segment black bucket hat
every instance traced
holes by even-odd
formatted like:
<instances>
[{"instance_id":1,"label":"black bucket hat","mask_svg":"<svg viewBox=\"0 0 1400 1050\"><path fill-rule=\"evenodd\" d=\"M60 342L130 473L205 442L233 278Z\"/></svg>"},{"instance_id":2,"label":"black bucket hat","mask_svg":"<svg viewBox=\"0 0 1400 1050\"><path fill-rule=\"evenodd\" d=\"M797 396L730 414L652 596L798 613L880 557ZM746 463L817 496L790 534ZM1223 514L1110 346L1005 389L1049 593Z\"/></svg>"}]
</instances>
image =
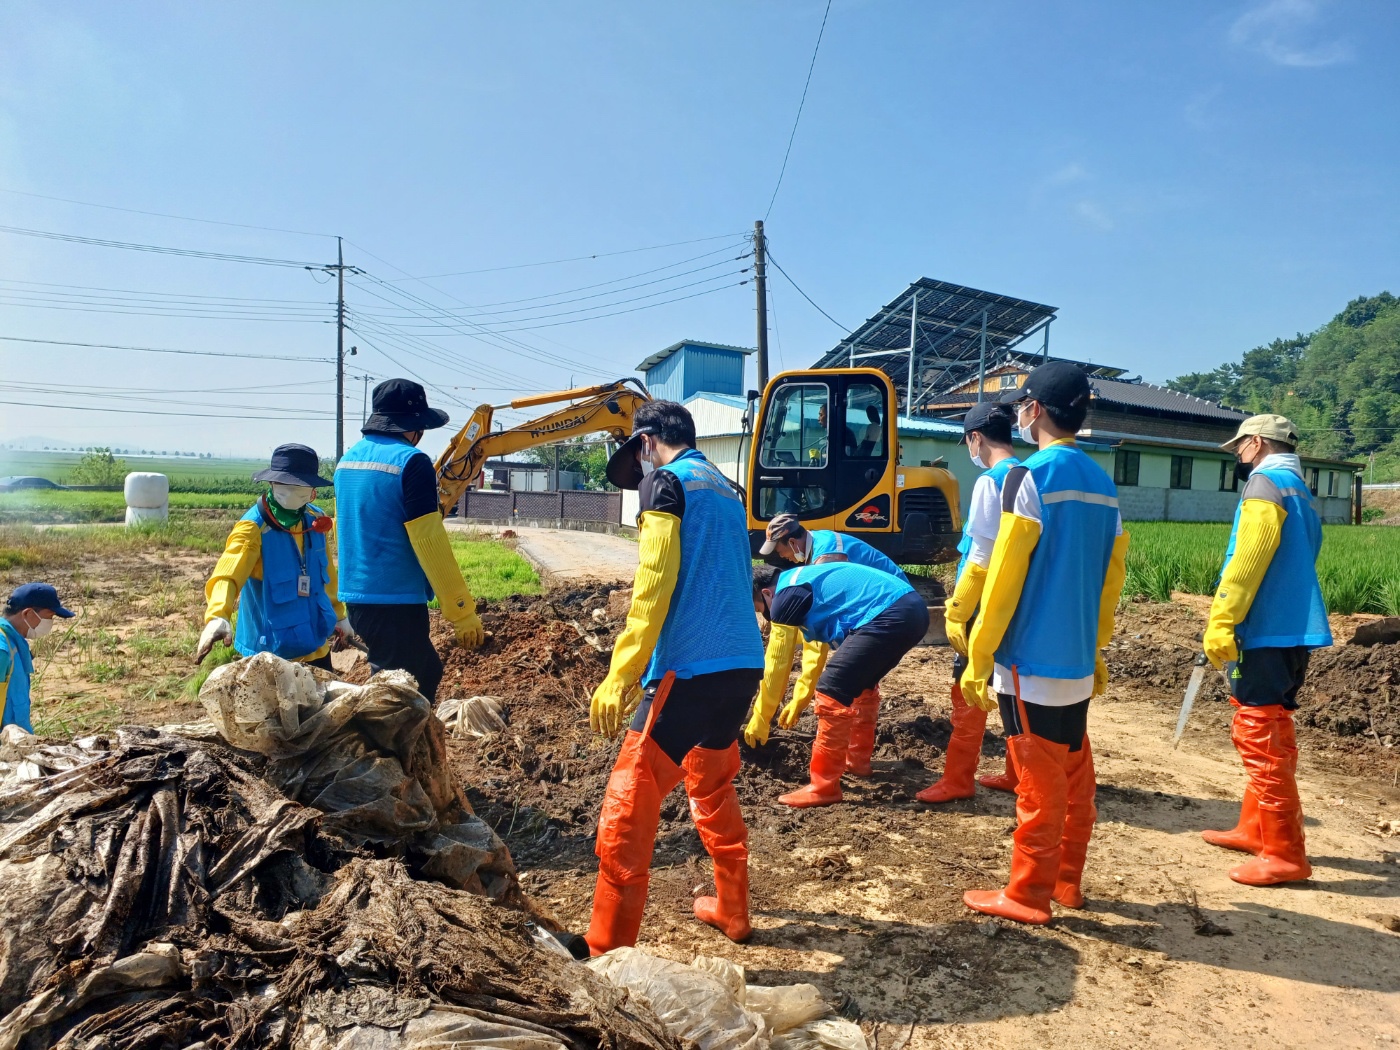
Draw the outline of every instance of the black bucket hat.
<instances>
[{"instance_id":1,"label":"black bucket hat","mask_svg":"<svg viewBox=\"0 0 1400 1050\"><path fill-rule=\"evenodd\" d=\"M447 424L450 418L446 412L429 407L423 386L409 379L396 378L383 381L374 388L372 398L373 412L362 427L362 433L400 434L439 428Z\"/></svg>"},{"instance_id":2,"label":"black bucket hat","mask_svg":"<svg viewBox=\"0 0 1400 1050\"><path fill-rule=\"evenodd\" d=\"M641 447L641 436L646 435L654 435L659 432L659 428L643 426L634 430L632 434L609 459L605 472L608 481L619 489L637 490L644 475L639 462L638 452Z\"/></svg>"},{"instance_id":3,"label":"black bucket hat","mask_svg":"<svg viewBox=\"0 0 1400 1050\"><path fill-rule=\"evenodd\" d=\"M319 476L319 457L315 450L307 446L298 444L284 444L276 448L272 454L269 467L253 475L252 480L317 488L326 488L332 486L333 482Z\"/></svg>"}]
</instances>

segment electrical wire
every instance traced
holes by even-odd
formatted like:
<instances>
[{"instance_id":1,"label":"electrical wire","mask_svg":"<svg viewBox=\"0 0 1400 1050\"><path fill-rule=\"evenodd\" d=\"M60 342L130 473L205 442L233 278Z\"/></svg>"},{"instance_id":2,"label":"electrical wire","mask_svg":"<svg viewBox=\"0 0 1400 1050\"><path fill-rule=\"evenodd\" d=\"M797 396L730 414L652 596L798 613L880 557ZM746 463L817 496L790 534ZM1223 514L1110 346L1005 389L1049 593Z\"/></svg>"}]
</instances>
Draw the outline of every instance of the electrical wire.
<instances>
[{"instance_id":1,"label":"electrical wire","mask_svg":"<svg viewBox=\"0 0 1400 1050\"><path fill-rule=\"evenodd\" d=\"M801 296L815 309L835 325L842 330L843 334L848 334L853 330L838 321L818 305L802 290L773 257L770 250L766 256L768 262L772 262L775 267Z\"/></svg>"},{"instance_id":2,"label":"electrical wire","mask_svg":"<svg viewBox=\"0 0 1400 1050\"><path fill-rule=\"evenodd\" d=\"M277 355L162 348L81 342L0 335L0 341L46 345L183 355L277 361L290 363L335 364L335 359L328 358L305 358Z\"/></svg>"},{"instance_id":3,"label":"electrical wire","mask_svg":"<svg viewBox=\"0 0 1400 1050\"><path fill-rule=\"evenodd\" d=\"M71 292L101 292L116 293L116 297L150 297L151 302L169 300L220 304L225 303L244 303L277 306L301 306L321 308L335 305L321 300L288 299L199 295L195 293L170 293L151 290L125 289L100 286L87 286L48 282L37 282L0 278L0 284L18 286L17 291L33 292L45 289L67 289ZM92 298L109 298L106 296L93 296ZM54 292L49 294L58 295L64 293Z\"/></svg>"},{"instance_id":4,"label":"electrical wire","mask_svg":"<svg viewBox=\"0 0 1400 1050\"><path fill-rule=\"evenodd\" d=\"M304 268L322 265L303 261L195 250L112 240L26 228L0 225L0 233L95 246L176 256L255 265Z\"/></svg>"},{"instance_id":5,"label":"electrical wire","mask_svg":"<svg viewBox=\"0 0 1400 1050\"><path fill-rule=\"evenodd\" d=\"M765 213L765 222L770 214L782 183L784 175L804 106L831 6L831 0L827 2L817 40L814 48L802 94L777 181Z\"/></svg>"},{"instance_id":6,"label":"electrical wire","mask_svg":"<svg viewBox=\"0 0 1400 1050\"><path fill-rule=\"evenodd\" d=\"M21 196L76 205L98 209L172 219L183 221L279 233L328 238L333 239L335 235L314 232L200 218L102 204L0 187L0 192Z\"/></svg>"},{"instance_id":7,"label":"electrical wire","mask_svg":"<svg viewBox=\"0 0 1400 1050\"><path fill-rule=\"evenodd\" d=\"M45 408L77 411L166 416L272 421L281 422L313 422L332 421L336 418L334 413L298 417L274 415L270 416L259 416L242 412L234 414L224 414L204 412L181 412L155 411L147 409L124 409L101 406L89 406L67 405L21 401L0 400L0 404L34 408Z\"/></svg>"}]
</instances>

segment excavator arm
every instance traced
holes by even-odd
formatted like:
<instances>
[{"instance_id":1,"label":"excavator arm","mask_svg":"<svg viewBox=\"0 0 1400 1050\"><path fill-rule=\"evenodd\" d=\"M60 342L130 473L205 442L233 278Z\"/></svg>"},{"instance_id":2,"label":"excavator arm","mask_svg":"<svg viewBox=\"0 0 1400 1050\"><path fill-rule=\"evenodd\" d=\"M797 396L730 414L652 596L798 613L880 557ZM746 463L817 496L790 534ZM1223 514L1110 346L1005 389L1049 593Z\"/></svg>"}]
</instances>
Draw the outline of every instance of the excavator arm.
<instances>
[{"instance_id":1,"label":"excavator arm","mask_svg":"<svg viewBox=\"0 0 1400 1050\"><path fill-rule=\"evenodd\" d=\"M631 435L635 410L640 405L652 399L643 385L635 380L619 380L612 383L520 398L502 406L480 405L465 425L454 437L436 462L440 511L447 516L466 490L478 479L486 460L588 433L603 432L620 442ZM491 431L494 411L498 408L522 409L563 401L573 402L567 406L506 430Z\"/></svg>"}]
</instances>

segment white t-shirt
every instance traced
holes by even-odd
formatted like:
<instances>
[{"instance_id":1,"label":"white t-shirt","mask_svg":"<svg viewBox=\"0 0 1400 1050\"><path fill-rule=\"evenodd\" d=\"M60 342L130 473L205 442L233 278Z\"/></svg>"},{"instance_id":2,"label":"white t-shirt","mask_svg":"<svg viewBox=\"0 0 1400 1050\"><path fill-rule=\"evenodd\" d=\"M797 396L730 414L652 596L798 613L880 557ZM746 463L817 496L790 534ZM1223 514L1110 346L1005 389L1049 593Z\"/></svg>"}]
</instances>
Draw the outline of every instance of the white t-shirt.
<instances>
[{"instance_id":1,"label":"white t-shirt","mask_svg":"<svg viewBox=\"0 0 1400 1050\"><path fill-rule=\"evenodd\" d=\"M992 688L999 693L1018 695L1023 701L1048 706L1069 706L1091 698L1094 681L1092 674L1080 679L1064 679L1027 675L1013 676L1011 669L996 662L992 678ZM1028 471L1016 493L1013 513L1017 516L1038 522L1042 521L1042 504L1032 476ZM1122 535L1122 521L1119 515L1115 534ZM1000 503L998 503L998 521L1000 512Z\"/></svg>"}]
</instances>

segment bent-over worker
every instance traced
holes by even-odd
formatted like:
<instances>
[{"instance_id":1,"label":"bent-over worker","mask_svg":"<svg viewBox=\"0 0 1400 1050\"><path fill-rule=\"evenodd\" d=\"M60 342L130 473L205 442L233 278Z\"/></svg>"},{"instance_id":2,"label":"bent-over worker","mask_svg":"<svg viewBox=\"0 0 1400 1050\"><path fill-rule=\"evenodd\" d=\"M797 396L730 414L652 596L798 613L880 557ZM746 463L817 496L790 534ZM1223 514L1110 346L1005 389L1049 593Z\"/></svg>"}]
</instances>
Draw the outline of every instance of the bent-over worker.
<instances>
[{"instance_id":1,"label":"bent-over worker","mask_svg":"<svg viewBox=\"0 0 1400 1050\"><path fill-rule=\"evenodd\" d=\"M908 583L908 578L892 559L854 535L828 530L807 530L793 513L777 514L768 524L760 555L775 555L791 564L820 564L832 561L848 561L884 572ZM772 711L787 690L796 628L774 623L770 631L761 696L745 737L757 739L759 711ZM872 776L871 758L874 746L881 697L878 684L861 693L855 702L850 744L848 749L846 772L859 777ZM802 646L801 671L792 699L778 714L779 725L789 730L809 704L828 655L828 647L820 641L805 641ZM768 722L763 722L765 738ZM776 689L775 696L765 695Z\"/></svg>"},{"instance_id":2,"label":"bent-over worker","mask_svg":"<svg viewBox=\"0 0 1400 1050\"><path fill-rule=\"evenodd\" d=\"M363 438L346 451L335 471L336 516L340 559L339 598L345 602L353 631L365 642L372 670L401 669L413 675L423 696L434 701L444 667L430 639L428 605L436 593L442 616L452 625L458 646L475 649L483 642L483 630L473 598L453 554L439 508L436 470L430 457L416 449L426 431L446 425L448 414L429 406L423 386L398 377L381 382L373 391L373 412L362 427Z\"/></svg>"},{"instance_id":3,"label":"bent-over worker","mask_svg":"<svg viewBox=\"0 0 1400 1050\"><path fill-rule=\"evenodd\" d=\"M778 802L799 808L834 804L842 800L841 777L846 770L857 707L928 631L928 607L907 582L891 574L851 562L834 561L783 571L763 568L753 571L753 606L775 626L798 628L804 640L836 647L816 681L815 698L818 726L810 763L810 784L778 798ZM765 690L745 732L750 747L766 742L771 720L782 690ZM790 667L794 634L789 631L786 655L779 653L774 667Z\"/></svg>"},{"instance_id":4,"label":"bent-over worker","mask_svg":"<svg viewBox=\"0 0 1400 1050\"><path fill-rule=\"evenodd\" d=\"M974 465L984 470L974 485L959 547L960 554L954 591L945 608L946 635L955 653L951 691L951 720L953 729L945 754L943 773L939 780L916 794L918 800L929 804L974 797L977 782L992 789L1015 792L1017 782L1011 748L1007 750L1004 773L976 777L988 712L964 701L959 681L967 665L968 630L979 603L1000 522L1002 485L1009 470L1019 464L1012 450L1012 427L1015 417L1009 406L998 402L978 402L964 416L962 440Z\"/></svg>"},{"instance_id":5,"label":"bent-over worker","mask_svg":"<svg viewBox=\"0 0 1400 1050\"><path fill-rule=\"evenodd\" d=\"M1086 725L1090 698L1104 692L1109 675L1100 651L1109 642L1124 578L1127 535L1122 530L1113 480L1073 441L1087 414L1092 390L1082 370L1066 362L1049 362L1031 371L1024 386L1006 395L1016 403L1020 436L1039 450L1008 472L1003 484L1001 519L980 601L980 611L968 640L968 665L960 681L963 698L987 711L1000 707L1017 776L1017 819L1009 882L1003 890L967 891L962 900L973 910L1035 925L1049 922L1051 899L1071 908L1083 907L1082 873L1095 819L1095 776Z\"/></svg>"},{"instance_id":6,"label":"bent-over worker","mask_svg":"<svg viewBox=\"0 0 1400 1050\"><path fill-rule=\"evenodd\" d=\"M49 634L53 629L55 617L70 618L76 615L61 604L56 589L50 584L35 582L22 585L13 591L0 611L0 692L3 696L3 716L0 727L14 725L32 734L30 689L33 672L33 662L30 643Z\"/></svg>"},{"instance_id":7,"label":"bent-over worker","mask_svg":"<svg viewBox=\"0 0 1400 1050\"><path fill-rule=\"evenodd\" d=\"M274 449L268 468L253 475L253 481L268 482L269 488L235 525L206 585L205 624L195 658L201 662L219 640L246 657L263 651L332 671L330 656L332 635L347 640L352 634L343 603L338 600L332 519L312 503L317 489L331 486L331 482L319 476L319 460L316 451L301 444L286 444ZM236 608L237 628L232 625Z\"/></svg>"},{"instance_id":8,"label":"bent-over worker","mask_svg":"<svg viewBox=\"0 0 1400 1050\"><path fill-rule=\"evenodd\" d=\"M1226 670L1233 707L1232 740L1243 761L1248 778L1237 826L1229 831L1204 831L1203 836L1210 844L1254 854L1256 858L1229 870L1231 880L1259 886L1306 880L1312 873L1306 854L1302 808L1295 778L1298 753L1293 718L1312 649L1333 643L1315 565L1322 541L1321 524L1296 454L1297 432L1290 420L1278 415L1256 415L1242 422L1234 439L1221 446L1238 457L1237 476L1246 479L1203 641L1204 652L1215 666Z\"/></svg>"},{"instance_id":9,"label":"bent-over worker","mask_svg":"<svg viewBox=\"0 0 1400 1050\"><path fill-rule=\"evenodd\" d=\"M626 625L615 644L608 674L591 699L590 720L593 730L611 738L631 722L607 786L595 840L599 868L587 941L594 956L636 942L646 901L650 867L662 800L683 780L701 841L713 860L716 894L694 899L694 916L738 942L749 938L747 833L733 781L740 763L737 738L762 672L762 642L750 601L750 566L746 510L735 488L695 447L695 425L688 411L676 402L652 401L636 409L633 433L608 462L608 479L619 487L639 490L639 558Z\"/></svg>"}]
</instances>

